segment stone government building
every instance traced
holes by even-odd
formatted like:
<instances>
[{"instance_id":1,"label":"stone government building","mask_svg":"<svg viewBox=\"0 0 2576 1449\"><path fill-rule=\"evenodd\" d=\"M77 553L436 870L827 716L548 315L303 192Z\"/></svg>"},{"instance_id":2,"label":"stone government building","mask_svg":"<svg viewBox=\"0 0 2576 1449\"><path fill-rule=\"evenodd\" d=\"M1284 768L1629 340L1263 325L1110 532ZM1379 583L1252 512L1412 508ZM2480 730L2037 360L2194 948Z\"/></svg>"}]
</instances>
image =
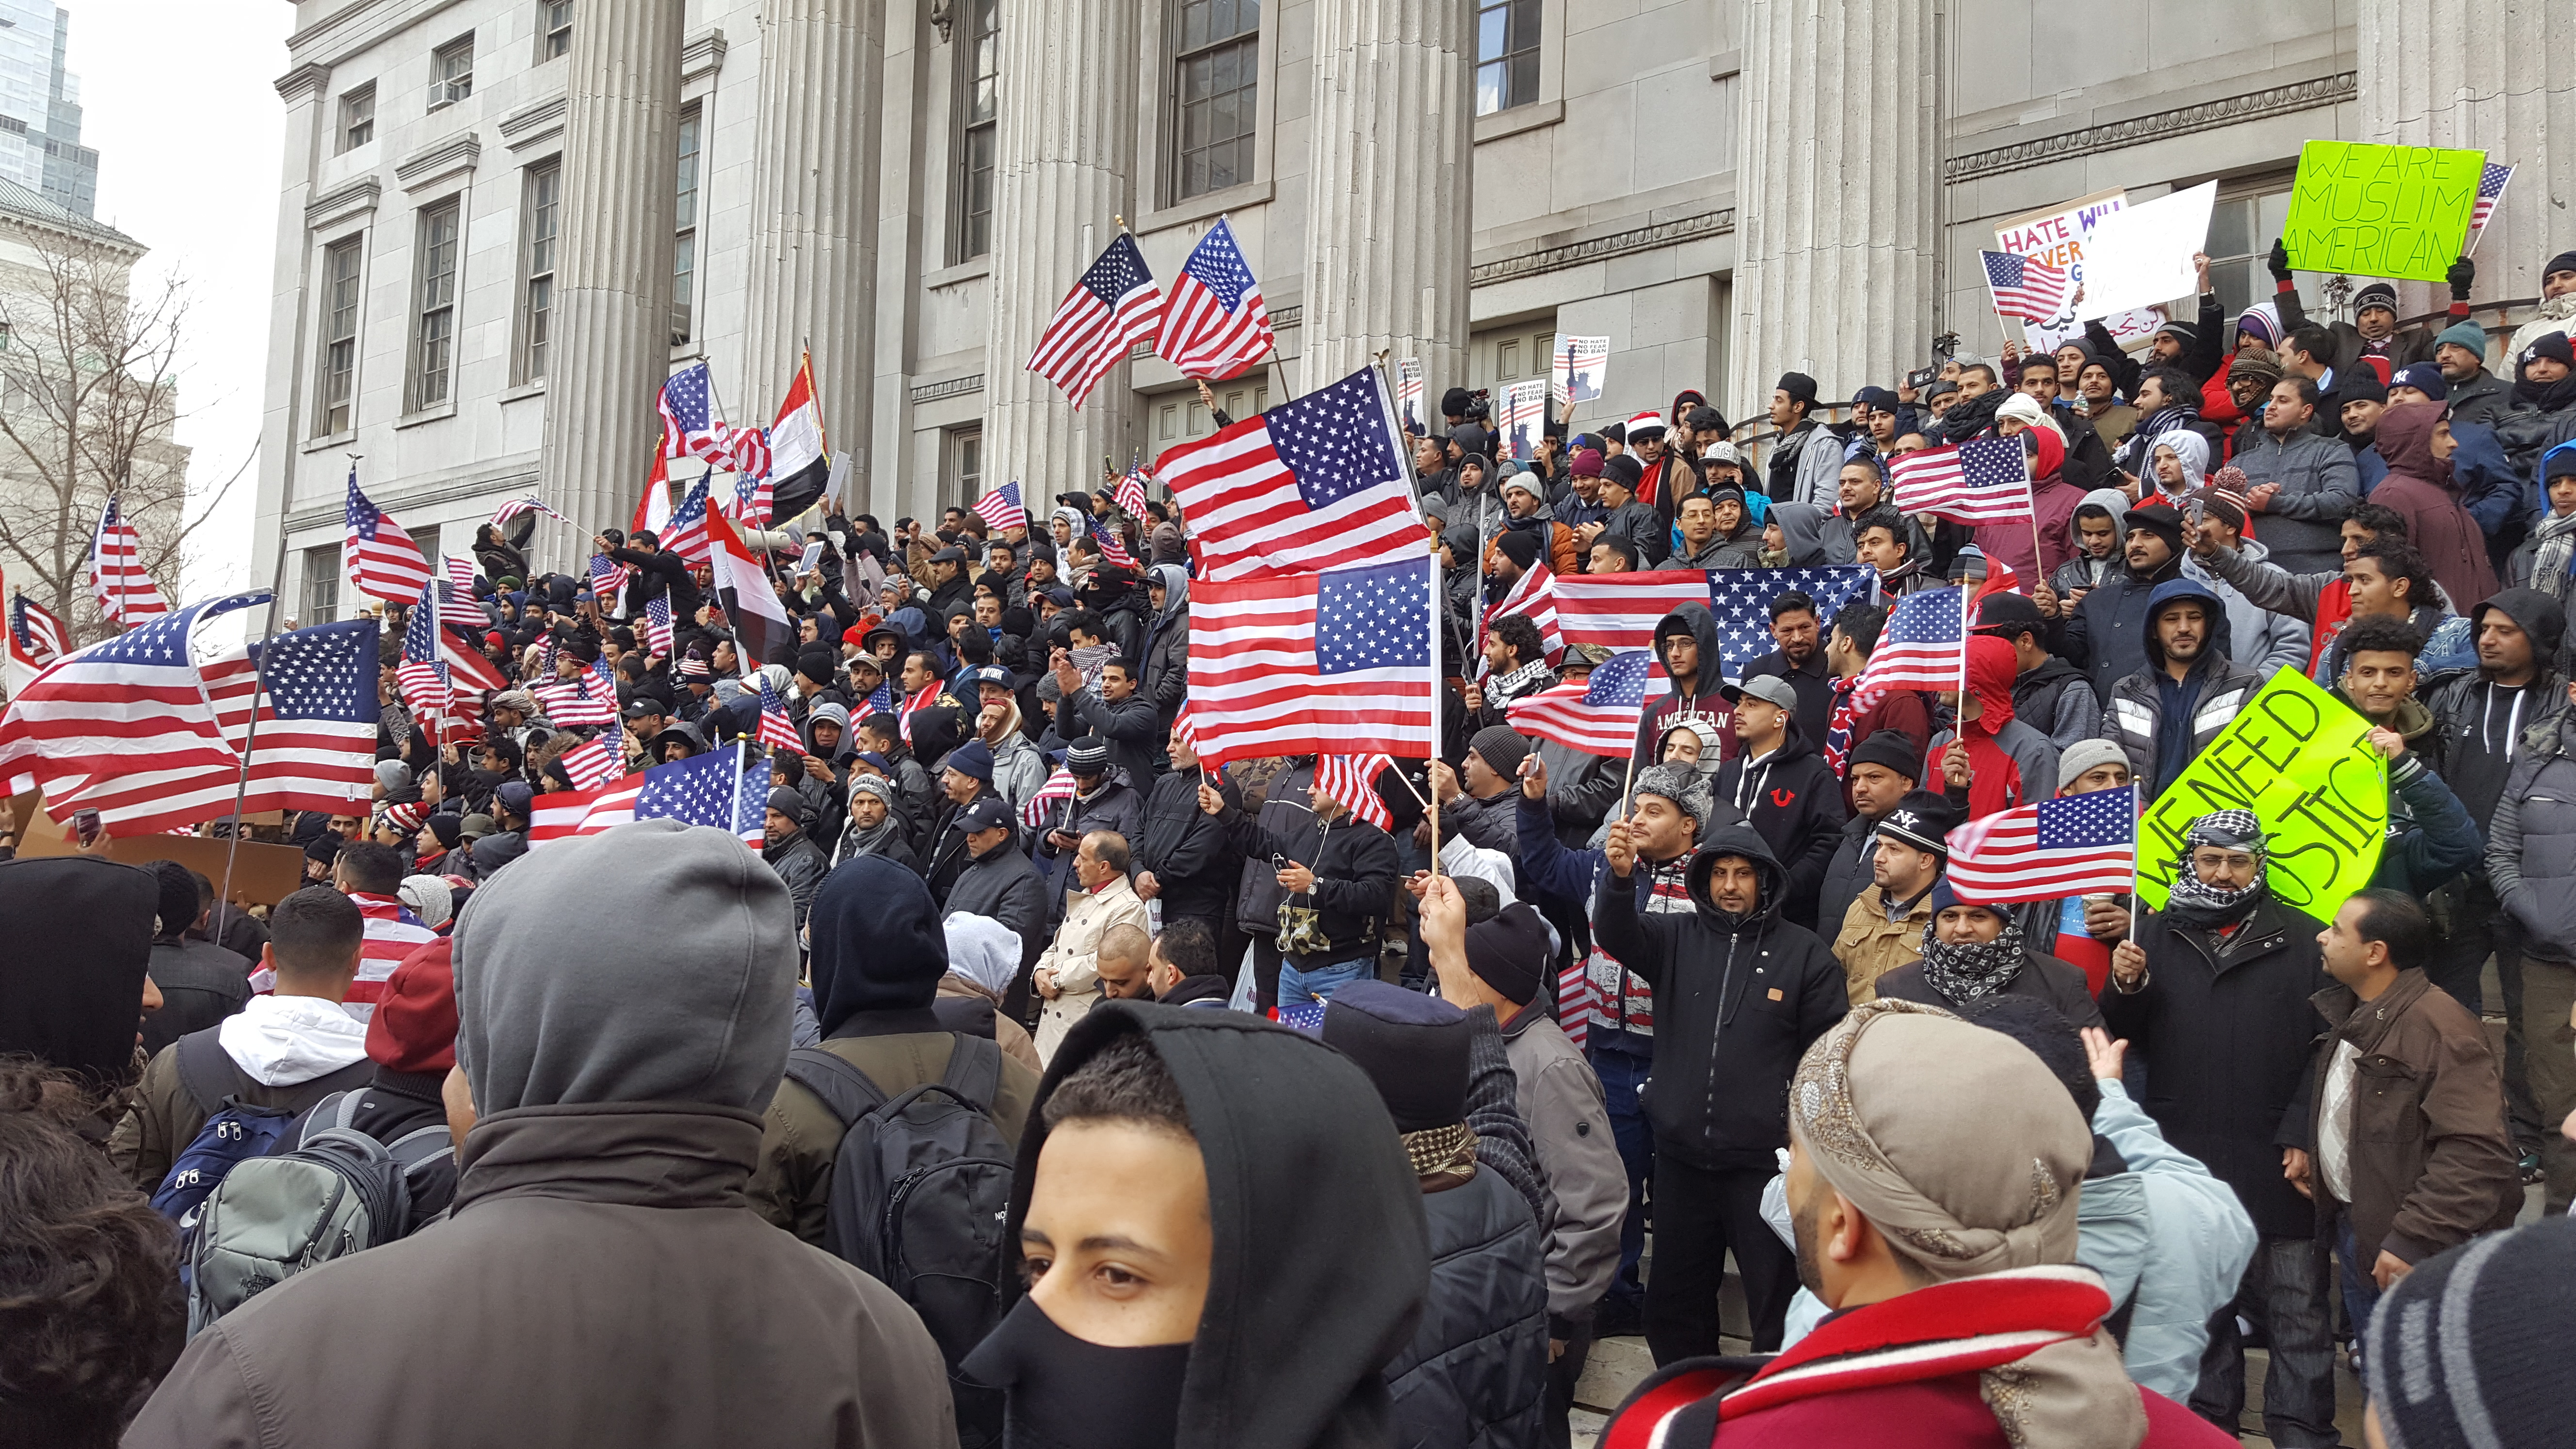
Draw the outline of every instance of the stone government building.
<instances>
[{"instance_id":1,"label":"stone government building","mask_svg":"<svg viewBox=\"0 0 2576 1449\"><path fill-rule=\"evenodd\" d=\"M2550 44L2576 33L2576 1L2320 0L2101 7L1991 0L717 0L713 0L295 0L261 470L256 576L288 547L290 611L304 624L334 615L346 454L372 496L424 542L460 554L497 502L536 489L587 529L626 520L651 463L658 379L703 357L728 420L766 425L808 338L833 447L850 460L854 511L924 515L1014 477L1042 498L1211 429L1191 384L1150 356L1115 368L1078 413L1022 364L1056 303L1124 217L1162 283L1219 214L1231 219L1279 326L1278 356L1216 390L1237 416L1340 376L1379 353L1424 358L1430 395L1541 376L1557 332L1611 337L1609 390L1577 423L1610 421L1700 386L1737 422L1756 421L1778 370L1806 369L1833 399L1922 363L1937 331L1991 357L2004 339L1974 261L1999 222L2117 186L2139 201L2216 177L2216 283L2231 309L2270 294L2262 266L2303 140L2317 137L2488 147L2522 167L2480 249L2479 303L2537 297L2541 262L2576 242L2576 68L2548 64ZM536 534L540 566L573 567L588 543L549 521ZM2407 286L2408 313L2436 308L2432 287Z\"/></svg>"}]
</instances>

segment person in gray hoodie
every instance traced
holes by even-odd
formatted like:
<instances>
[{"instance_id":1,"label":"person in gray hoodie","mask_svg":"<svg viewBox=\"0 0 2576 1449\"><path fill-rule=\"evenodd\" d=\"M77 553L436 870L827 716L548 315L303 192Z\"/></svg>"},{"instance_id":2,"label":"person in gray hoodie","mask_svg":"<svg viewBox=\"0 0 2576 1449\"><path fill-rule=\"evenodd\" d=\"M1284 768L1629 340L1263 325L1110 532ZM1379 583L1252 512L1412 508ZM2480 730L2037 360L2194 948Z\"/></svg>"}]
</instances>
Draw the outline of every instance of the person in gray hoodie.
<instances>
[{"instance_id":1,"label":"person in gray hoodie","mask_svg":"<svg viewBox=\"0 0 2576 1449\"><path fill-rule=\"evenodd\" d=\"M2229 627L2227 657L2265 683L2281 668L2303 669L2310 654L2312 632L2307 622L2287 613L2274 612L2253 602L2195 552L2185 554L2181 576L2206 586L2223 604ZM2198 535L2219 550L2235 553L2249 566L2267 563L2271 551L2259 539L2245 536L2243 511L2222 497L2211 496L2202 500L2204 513Z\"/></svg>"},{"instance_id":2,"label":"person in gray hoodie","mask_svg":"<svg viewBox=\"0 0 2576 1449\"><path fill-rule=\"evenodd\" d=\"M294 1277L245 1304L196 1337L124 1441L149 1448L212 1443L424 1449L454 1444L690 1446L721 1442L901 1447L955 1445L954 1412L940 1350L911 1308L879 1281L758 1218L745 1196L768 1105L786 1066L798 954L787 888L728 832L650 818L538 852L479 889L454 938L458 1064L446 1087L461 1176L445 1224ZM607 1384L656 1386L657 1392L601 1392Z\"/></svg>"}]
</instances>

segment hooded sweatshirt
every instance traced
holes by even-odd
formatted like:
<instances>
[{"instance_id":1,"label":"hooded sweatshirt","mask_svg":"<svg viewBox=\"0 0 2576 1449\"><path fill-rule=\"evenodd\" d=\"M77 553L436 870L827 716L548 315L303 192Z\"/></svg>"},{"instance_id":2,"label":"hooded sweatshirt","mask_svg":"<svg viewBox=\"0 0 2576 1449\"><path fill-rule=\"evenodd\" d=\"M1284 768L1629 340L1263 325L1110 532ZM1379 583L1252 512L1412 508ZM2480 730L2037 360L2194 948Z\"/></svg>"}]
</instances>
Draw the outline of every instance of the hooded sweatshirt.
<instances>
[{"instance_id":1,"label":"hooded sweatshirt","mask_svg":"<svg viewBox=\"0 0 2576 1449\"><path fill-rule=\"evenodd\" d=\"M1818 897L1848 815L1839 778L1810 745L1796 716L1787 715L1781 744L1759 757L1740 755L1723 763L1714 782L1714 795L1735 806L1770 846L1783 867L1785 886L1780 905L1782 919L1816 930Z\"/></svg>"},{"instance_id":2,"label":"hooded sweatshirt","mask_svg":"<svg viewBox=\"0 0 2576 1449\"><path fill-rule=\"evenodd\" d=\"M52 1067L82 1075L93 1088L122 1087L133 1078L139 1004L152 947L159 891L157 875L147 868L86 856L53 856L0 860L0 917L9 927L0 933L0 1054L25 1053Z\"/></svg>"},{"instance_id":3,"label":"hooded sweatshirt","mask_svg":"<svg viewBox=\"0 0 2576 1449\"><path fill-rule=\"evenodd\" d=\"M1777 918L1788 879L1766 842L1750 825L1728 825L1709 831L1686 876L1694 914L1641 914L1633 880L1604 871L1594 905L1593 927L1600 948L1645 979L1655 994L1654 1082L1645 1105L1657 1148L1704 1171L1772 1170L1775 1151L1787 1145L1786 1097L1789 1078L1805 1049L1848 1011L1845 972L1815 934ZM1751 861L1761 881L1754 910L1739 918L1720 909L1709 889L1715 862L1726 855Z\"/></svg>"},{"instance_id":4,"label":"hooded sweatshirt","mask_svg":"<svg viewBox=\"0 0 2576 1449\"><path fill-rule=\"evenodd\" d=\"M2439 756L2444 777L2482 830L2490 824L2514 761L2527 751L2526 740L2532 728L2551 721L2567 707L2564 677L2555 664L2563 643L2566 617L2560 604L2545 593L2526 587L2501 590L2470 611L2473 628L2488 609L2499 611L2521 629L2533 647L2538 672L2522 686L2504 686L2480 671L2452 676L2424 689L2424 699L2440 730Z\"/></svg>"},{"instance_id":5,"label":"hooded sweatshirt","mask_svg":"<svg viewBox=\"0 0 2576 1449\"><path fill-rule=\"evenodd\" d=\"M1631 754L1639 769L1658 763L1659 742L1670 729L1688 716L1697 716L1715 727L1723 750L1731 752L1736 745L1732 729L1728 727L1733 711L1717 691L1722 665L1722 639L1708 606L1697 602L1684 604L1658 621L1653 634L1658 661L1664 658L1661 640L1670 634L1688 633L1696 643L1697 661L1693 689L1687 694L1677 687L1660 702L1645 711Z\"/></svg>"},{"instance_id":6,"label":"hooded sweatshirt","mask_svg":"<svg viewBox=\"0 0 2576 1449\"><path fill-rule=\"evenodd\" d=\"M2132 769L2150 799L2161 792L2230 723L2263 682L2263 676L2231 658L2231 621L2222 599L2212 587L2188 576L2162 583L2149 595L2146 668L2116 683L2107 706L2110 737L2127 752ZM2164 646L2152 627L2156 612L2173 599L2200 599L2207 615L2207 634L2201 652L2178 682L2167 673Z\"/></svg>"},{"instance_id":7,"label":"hooded sweatshirt","mask_svg":"<svg viewBox=\"0 0 2576 1449\"><path fill-rule=\"evenodd\" d=\"M1359 1067L1321 1041L1244 1014L1122 1000L1105 1002L1069 1032L1053 1062L1020 1147L1005 1231L1005 1282L1020 1282L1019 1240L1048 1133L1042 1122L1045 1097L1104 1046L1132 1032L1146 1036L1177 1086L1206 1167L1213 1257L1205 1307L1178 1386L1176 1443L1270 1449L1355 1449L1392 1443L1394 1432L1384 1370L1413 1338L1431 1270L1421 1192L1380 1094ZM968 1373L1013 1392L1054 1365L1020 1360L1005 1349L1000 1331L965 1362ZM1014 1314L1040 1311L1026 1302Z\"/></svg>"},{"instance_id":8,"label":"hooded sweatshirt","mask_svg":"<svg viewBox=\"0 0 2576 1449\"><path fill-rule=\"evenodd\" d=\"M2108 557L2095 559L2081 549L2080 530L2071 511L2067 523L2071 553L2067 560L2050 572L2049 585L2064 598L2076 590L2093 588L2124 569L2122 547L2125 536L2125 516L2130 503L2119 489L2101 488L2085 493L2077 502L2078 510L2089 504L2106 509L2113 522L2114 542Z\"/></svg>"},{"instance_id":9,"label":"hooded sweatshirt","mask_svg":"<svg viewBox=\"0 0 2576 1449\"><path fill-rule=\"evenodd\" d=\"M2013 688L2017 665L2012 645L1992 636L1978 635L1968 642L1968 690L1980 705L1979 715L1967 723L1965 734L1971 765L1971 780L1965 790L1947 787L1953 807L1964 807L1963 819L1973 819L2054 797L2057 787L2057 748L2044 733L2014 717ZM1927 757L1935 774L1953 733L1946 731L1934 739Z\"/></svg>"},{"instance_id":10,"label":"hooded sweatshirt","mask_svg":"<svg viewBox=\"0 0 2576 1449\"><path fill-rule=\"evenodd\" d=\"M2484 599L2497 588L2484 532L2457 500L2448 462L2434 459L2431 436L2444 417L2444 405L2430 402L2390 406L2383 414L2376 429L2374 446L2389 465L2389 472L2369 494L2370 501L2390 508L2407 518L2407 540L2422 554L2436 581L2455 600Z\"/></svg>"}]
</instances>

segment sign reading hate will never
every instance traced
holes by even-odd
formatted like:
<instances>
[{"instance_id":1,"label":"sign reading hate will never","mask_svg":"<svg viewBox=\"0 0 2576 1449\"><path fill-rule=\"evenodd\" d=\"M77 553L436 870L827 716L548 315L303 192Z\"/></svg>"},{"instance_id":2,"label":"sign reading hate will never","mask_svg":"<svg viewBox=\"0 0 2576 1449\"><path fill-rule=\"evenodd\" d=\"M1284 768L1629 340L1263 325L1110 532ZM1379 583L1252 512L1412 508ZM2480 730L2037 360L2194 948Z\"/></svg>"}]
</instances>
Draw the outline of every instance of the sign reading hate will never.
<instances>
[{"instance_id":1,"label":"sign reading hate will never","mask_svg":"<svg viewBox=\"0 0 2576 1449\"><path fill-rule=\"evenodd\" d=\"M2149 806L2139 828L2139 891L2149 908L2164 908L2191 821L2211 812L2234 809L2253 810L2268 837L2266 877L2276 899L2325 924L2345 900L2370 884L2379 862L2387 825L2387 763L2367 742L2369 721L2296 672L2284 669L2258 691L2231 723Z\"/></svg>"},{"instance_id":2,"label":"sign reading hate will never","mask_svg":"<svg viewBox=\"0 0 2576 1449\"><path fill-rule=\"evenodd\" d=\"M2294 269L2381 278L2440 281L2463 251L2486 156L2482 151L2312 140L2303 146L2283 235Z\"/></svg>"}]
</instances>

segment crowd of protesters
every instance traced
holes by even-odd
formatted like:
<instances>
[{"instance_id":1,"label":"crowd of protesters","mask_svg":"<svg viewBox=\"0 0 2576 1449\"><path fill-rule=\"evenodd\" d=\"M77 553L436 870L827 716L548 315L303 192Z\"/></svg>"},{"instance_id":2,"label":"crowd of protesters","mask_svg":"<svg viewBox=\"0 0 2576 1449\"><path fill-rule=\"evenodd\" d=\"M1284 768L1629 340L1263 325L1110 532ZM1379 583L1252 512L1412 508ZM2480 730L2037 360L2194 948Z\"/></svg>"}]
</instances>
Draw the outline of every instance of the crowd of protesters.
<instances>
[{"instance_id":1,"label":"crowd of protesters","mask_svg":"<svg viewBox=\"0 0 2576 1449\"><path fill-rule=\"evenodd\" d=\"M1530 459L1496 458L1481 398L1452 388L1410 460L1447 585L1440 759L1394 762L1355 806L1303 756L1203 768L1188 727L1189 524L1165 505L1069 491L1025 528L812 511L744 537L767 556L799 636L754 658L710 576L645 532L590 541L618 576L532 573L527 525L484 529L445 623L504 676L466 738L440 740L401 693L401 610L390 610L372 797L291 820L305 885L250 912L184 865L120 865L90 847L0 865L0 1444L1561 1444L1595 1343L1641 1333L1658 1367L1612 1423L1621 1441L2161 1445L2230 1442L2248 1427L2248 1347L2267 1349L2258 1430L2278 1445L2337 1445L2337 1371L2359 1375L2372 1445L2576 1443L2548 1372L2576 1332L2576 705L2565 607L2576 570L2576 252L2548 262L2542 313L2498 348L2459 263L2450 316L2401 332L2392 288L2363 287L2351 322L2312 323L2277 252L2278 299L2228 319L2210 293L2133 355L2106 332L1826 403L1816 379L1782 374L1763 430L1734 427L1697 391L1608 428L1550 427ZM2388 826L2375 882L2319 920L2272 892L2273 835L2249 810L2195 811L2162 910L2118 892L1998 907L1964 900L1947 867L1961 825L2046 798L2165 789L2282 669L2333 691L2388 763ZM1768 603L1773 651L1727 676L1708 607L1668 614L1629 759L1516 731L1510 706L1607 662L1489 609L1527 575L1871 565L1878 585L1835 610L1788 590ZM566 753L599 741L631 772L740 741L768 778L761 845L661 819L535 840L538 798L581 788ZM2032 523L1967 527L1906 510L1893 459L1983 437L2021 438L2034 480ZM1978 606L1957 691L1855 689L1904 596L2010 569ZM568 684L613 678L615 722L555 722ZM798 743L762 743L766 704Z\"/></svg>"}]
</instances>

